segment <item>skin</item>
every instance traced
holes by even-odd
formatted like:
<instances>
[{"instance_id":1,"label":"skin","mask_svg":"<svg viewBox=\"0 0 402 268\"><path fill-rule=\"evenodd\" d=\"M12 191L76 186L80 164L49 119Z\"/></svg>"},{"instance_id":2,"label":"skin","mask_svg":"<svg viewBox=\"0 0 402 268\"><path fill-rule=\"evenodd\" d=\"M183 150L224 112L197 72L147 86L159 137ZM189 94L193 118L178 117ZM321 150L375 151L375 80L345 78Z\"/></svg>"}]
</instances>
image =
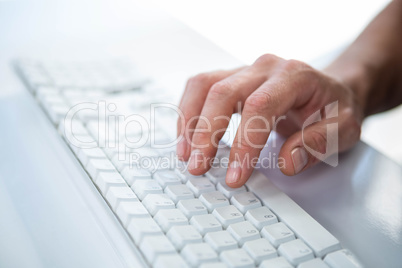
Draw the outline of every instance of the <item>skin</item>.
<instances>
[{"instance_id":1,"label":"skin","mask_svg":"<svg viewBox=\"0 0 402 268\"><path fill-rule=\"evenodd\" d=\"M392 108L402 103L402 1L392 1L366 28L361 34L336 60L323 70L317 70L302 62L294 60L286 60L271 54L262 55L251 65L232 70L216 71L200 74L189 79L179 107L185 116L178 121L177 130L180 141L177 148L177 156L184 161L189 161L189 172L195 175L201 175L210 169L210 161L218 151L216 146L228 125L228 120L215 120L220 116L230 117L233 113L241 113L242 117L230 154L228 171L226 177L227 184L232 187L240 187L247 181L253 170L253 160L257 159L274 125L276 131L287 137L280 151L279 157L285 161L280 170L287 175L295 175L313 166L321 160L307 150L306 146L326 156L351 149L360 138L361 124L366 116ZM317 111L322 115L322 119L308 126L301 132L303 123ZM329 117L334 110L325 109L326 105L337 102L337 116ZM328 146L332 141L326 139L333 134L338 135L338 146ZM329 123L338 123L337 134L335 129L327 128ZM283 115L287 118L278 122L278 118Z\"/></svg>"}]
</instances>

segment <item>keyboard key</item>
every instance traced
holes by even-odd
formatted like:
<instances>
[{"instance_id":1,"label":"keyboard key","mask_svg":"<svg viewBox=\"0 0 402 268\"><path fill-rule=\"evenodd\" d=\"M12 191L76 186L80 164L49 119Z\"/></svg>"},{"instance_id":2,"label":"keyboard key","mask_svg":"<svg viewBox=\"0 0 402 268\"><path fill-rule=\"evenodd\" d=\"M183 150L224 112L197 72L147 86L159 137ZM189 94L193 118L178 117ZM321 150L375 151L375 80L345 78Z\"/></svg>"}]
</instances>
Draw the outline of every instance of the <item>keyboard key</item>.
<instances>
[{"instance_id":1,"label":"keyboard key","mask_svg":"<svg viewBox=\"0 0 402 268\"><path fill-rule=\"evenodd\" d=\"M49 106L44 106L45 110L48 114L54 125L55 123L56 127L60 122L64 120L66 116L70 109L70 107L66 105L51 105Z\"/></svg>"},{"instance_id":2,"label":"keyboard key","mask_svg":"<svg viewBox=\"0 0 402 268\"><path fill-rule=\"evenodd\" d=\"M194 216L197 215L201 215L206 214L208 213L206 208L202 203L202 202L196 199L190 199L188 200L180 200L177 204L177 208L179 208L189 219Z\"/></svg>"},{"instance_id":3,"label":"keyboard key","mask_svg":"<svg viewBox=\"0 0 402 268\"><path fill-rule=\"evenodd\" d=\"M279 246L278 251L280 255L285 257L286 259L290 261L290 263L296 266L301 263L309 260L314 258L314 255L311 249L307 246L306 246L304 242L299 239L297 239L292 241L284 243Z\"/></svg>"},{"instance_id":4,"label":"keyboard key","mask_svg":"<svg viewBox=\"0 0 402 268\"><path fill-rule=\"evenodd\" d=\"M170 147L168 148L154 148L154 150L156 150L160 156L165 157L172 157L172 160L176 155L175 149L174 147ZM161 140L161 144L168 144L172 141L167 138L163 139L163 136ZM180 179L182 178L178 175ZM159 144L159 141L158 142Z\"/></svg>"},{"instance_id":5,"label":"keyboard key","mask_svg":"<svg viewBox=\"0 0 402 268\"><path fill-rule=\"evenodd\" d=\"M227 169L222 167L212 167L205 175L215 184L219 183L220 182L224 182L226 177Z\"/></svg>"},{"instance_id":6,"label":"keyboard key","mask_svg":"<svg viewBox=\"0 0 402 268\"><path fill-rule=\"evenodd\" d=\"M112 157L111 161L118 171L122 172L126 167L130 168L130 153L128 152L124 153L117 153Z\"/></svg>"},{"instance_id":7,"label":"keyboard key","mask_svg":"<svg viewBox=\"0 0 402 268\"><path fill-rule=\"evenodd\" d=\"M147 210L146 209L142 204L141 202L120 202L120 203L117 208L116 213L122 222L126 228L132 219L140 218L144 218L151 217Z\"/></svg>"},{"instance_id":8,"label":"keyboard key","mask_svg":"<svg viewBox=\"0 0 402 268\"><path fill-rule=\"evenodd\" d=\"M184 225L186 226L174 226L168 231L167 236L172 242L176 248L177 250L181 250L184 246L189 244L192 243L202 243L203 241L202 237L200 234L193 226L189 225Z\"/></svg>"},{"instance_id":9,"label":"keyboard key","mask_svg":"<svg viewBox=\"0 0 402 268\"><path fill-rule=\"evenodd\" d=\"M222 226L220 222L212 215L211 214L207 214L205 215L197 215L192 217L190 221L190 225L191 224L203 235L207 234L205 233L220 231L222 230Z\"/></svg>"},{"instance_id":10,"label":"keyboard key","mask_svg":"<svg viewBox=\"0 0 402 268\"><path fill-rule=\"evenodd\" d=\"M204 243L199 243L195 244L190 244L185 246L181 252L181 254L188 263L193 267L199 267L202 263L209 262L213 262L218 261L218 256L214 250L208 244Z\"/></svg>"},{"instance_id":11,"label":"keyboard key","mask_svg":"<svg viewBox=\"0 0 402 268\"><path fill-rule=\"evenodd\" d=\"M229 199L228 199L221 193L217 191L212 191L214 192L203 193L199 198L199 200L203 202L206 207L207 207L209 212L211 212L216 208L218 207L229 206Z\"/></svg>"},{"instance_id":12,"label":"keyboard key","mask_svg":"<svg viewBox=\"0 0 402 268\"><path fill-rule=\"evenodd\" d=\"M94 121L99 119L99 116L98 109L95 110L91 109L83 109L79 111L76 116L78 116L78 117L82 122L86 123L90 121ZM71 99L70 100L71 102Z\"/></svg>"},{"instance_id":13,"label":"keyboard key","mask_svg":"<svg viewBox=\"0 0 402 268\"><path fill-rule=\"evenodd\" d=\"M207 233L204 238L205 242L207 242L215 251L219 253L225 250L235 249L239 247L237 242L231 235L228 231L217 231L219 232L215 232Z\"/></svg>"},{"instance_id":14,"label":"keyboard key","mask_svg":"<svg viewBox=\"0 0 402 268\"><path fill-rule=\"evenodd\" d=\"M248 210L256 208L261 207L261 203L259 200L253 193L249 192L245 192L243 193L235 194L231 199L231 204L238 208L242 213L246 213Z\"/></svg>"},{"instance_id":15,"label":"keyboard key","mask_svg":"<svg viewBox=\"0 0 402 268\"><path fill-rule=\"evenodd\" d=\"M119 173L117 172L100 172L96 180L96 184L99 188L104 196L106 194L110 187L128 187L126 183Z\"/></svg>"},{"instance_id":16,"label":"keyboard key","mask_svg":"<svg viewBox=\"0 0 402 268\"><path fill-rule=\"evenodd\" d=\"M330 233L284 193L277 188L272 182L259 172L255 171L246 184L250 191L251 191L260 199L262 203L273 211L276 215L280 215L281 221L291 228L299 238L301 238L314 252L317 257L322 257L329 253L341 248L339 241Z\"/></svg>"},{"instance_id":17,"label":"keyboard key","mask_svg":"<svg viewBox=\"0 0 402 268\"><path fill-rule=\"evenodd\" d=\"M242 222L241 222L229 225L227 229L231 234L238 242L241 247L246 241L248 241L255 240L261 238L261 237L258 230L249 222L245 221L244 221Z\"/></svg>"},{"instance_id":18,"label":"keyboard key","mask_svg":"<svg viewBox=\"0 0 402 268\"><path fill-rule=\"evenodd\" d=\"M130 186L132 186L135 181L138 180L143 180L152 179L152 174L148 171L147 170L134 167L125 167L121 173L123 177Z\"/></svg>"},{"instance_id":19,"label":"keyboard key","mask_svg":"<svg viewBox=\"0 0 402 268\"><path fill-rule=\"evenodd\" d=\"M154 217L154 220L159 224L162 229L166 232L173 226L178 225L188 225L188 220L187 218L180 210L176 209L162 209L164 210L159 210Z\"/></svg>"},{"instance_id":20,"label":"keyboard key","mask_svg":"<svg viewBox=\"0 0 402 268\"><path fill-rule=\"evenodd\" d=\"M273 224L278 222L277 218L267 207L263 206L255 209L252 209L246 212L245 217L247 220L251 222L254 226L260 230L265 226L268 225Z\"/></svg>"},{"instance_id":21,"label":"keyboard key","mask_svg":"<svg viewBox=\"0 0 402 268\"><path fill-rule=\"evenodd\" d=\"M114 141L109 141L106 143L106 147L103 148L104 153L110 158L108 159L113 159L113 157L117 154L122 154L130 152L129 148L123 143L117 143Z\"/></svg>"},{"instance_id":22,"label":"keyboard key","mask_svg":"<svg viewBox=\"0 0 402 268\"><path fill-rule=\"evenodd\" d=\"M182 257L180 255L176 254L170 254L168 255L161 255L158 257L154 263L153 267L156 268L187 268L189 267Z\"/></svg>"},{"instance_id":23,"label":"keyboard key","mask_svg":"<svg viewBox=\"0 0 402 268\"><path fill-rule=\"evenodd\" d=\"M244 221L244 218L242 214L237 208L232 205L229 206L221 207L216 208L212 213L221 223L224 227L225 228L226 228L231 224L239 222Z\"/></svg>"},{"instance_id":24,"label":"keyboard key","mask_svg":"<svg viewBox=\"0 0 402 268\"><path fill-rule=\"evenodd\" d=\"M199 178L195 179L189 179L186 184L187 187L193 191L196 197L199 197L201 194L214 191L216 190L214 185L206 178Z\"/></svg>"},{"instance_id":25,"label":"keyboard key","mask_svg":"<svg viewBox=\"0 0 402 268\"><path fill-rule=\"evenodd\" d=\"M170 185L165 188L165 193L168 194L171 199L177 204L179 200L194 199L194 195L190 189L185 185L179 184L181 185Z\"/></svg>"},{"instance_id":26,"label":"keyboard key","mask_svg":"<svg viewBox=\"0 0 402 268\"><path fill-rule=\"evenodd\" d=\"M165 194L149 194L143 199L142 203L148 210L151 215L155 216L158 211L162 209L174 209L175 205L173 201Z\"/></svg>"},{"instance_id":27,"label":"keyboard key","mask_svg":"<svg viewBox=\"0 0 402 268\"><path fill-rule=\"evenodd\" d=\"M112 137L106 136L109 132L108 130L116 126L110 122L103 122L103 120L96 119L91 121L87 121L85 125L88 133L94 138L99 141L101 136L102 139L106 139L106 137L109 141ZM73 95L72 91L71 93L70 91L66 97L66 98L72 107L73 106L79 104L83 102L91 101L90 97L89 99L83 92L74 91L79 94ZM64 90L62 94L65 94Z\"/></svg>"},{"instance_id":28,"label":"keyboard key","mask_svg":"<svg viewBox=\"0 0 402 268\"><path fill-rule=\"evenodd\" d=\"M243 246L243 247L256 263L258 266L263 260L274 258L278 256L276 249L264 238L263 238L255 240L246 242Z\"/></svg>"},{"instance_id":29,"label":"keyboard key","mask_svg":"<svg viewBox=\"0 0 402 268\"><path fill-rule=\"evenodd\" d=\"M295 235L294 234L286 225L281 222L266 226L262 229L261 233L263 237L267 238L270 242L270 243L276 247L277 247L281 244L295 239Z\"/></svg>"},{"instance_id":30,"label":"keyboard key","mask_svg":"<svg viewBox=\"0 0 402 268\"><path fill-rule=\"evenodd\" d=\"M189 179L206 178L203 176L199 176L193 175L186 170L183 170L180 168L176 169L175 170L176 174L180 177L183 183L186 183Z\"/></svg>"},{"instance_id":31,"label":"keyboard key","mask_svg":"<svg viewBox=\"0 0 402 268\"><path fill-rule=\"evenodd\" d=\"M50 84L51 86L53 84L49 76L46 74L38 63L31 62L23 64L19 64L19 68L24 72L25 79L28 81L31 90L36 91L43 86L44 87L50 88Z\"/></svg>"},{"instance_id":32,"label":"keyboard key","mask_svg":"<svg viewBox=\"0 0 402 268\"><path fill-rule=\"evenodd\" d=\"M260 268L295 268L283 257L279 257L277 258L271 259L263 261L259 267Z\"/></svg>"},{"instance_id":33,"label":"keyboard key","mask_svg":"<svg viewBox=\"0 0 402 268\"><path fill-rule=\"evenodd\" d=\"M106 155L104 153L100 148L96 147L97 148L83 149L79 150L77 156L83 166L86 166L90 159L106 159Z\"/></svg>"},{"instance_id":34,"label":"keyboard key","mask_svg":"<svg viewBox=\"0 0 402 268\"><path fill-rule=\"evenodd\" d=\"M88 135L88 132L81 122L78 120L72 119L74 120L69 121L61 120L58 129L59 133L64 137L66 136L66 132L68 132L73 135Z\"/></svg>"},{"instance_id":35,"label":"keyboard key","mask_svg":"<svg viewBox=\"0 0 402 268\"><path fill-rule=\"evenodd\" d=\"M225 268L229 267L225 264L221 262L214 262L210 263L207 263L200 266L199 268Z\"/></svg>"},{"instance_id":36,"label":"keyboard key","mask_svg":"<svg viewBox=\"0 0 402 268\"><path fill-rule=\"evenodd\" d=\"M230 267L237 268L254 268L255 266L254 262L247 253L244 249L235 249L231 250L225 251L220 254L220 259L224 262Z\"/></svg>"},{"instance_id":37,"label":"keyboard key","mask_svg":"<svg viewBox=\"0 0 402 268\"><path fill-rule=\"evenodd\" d=\"M324 258L324 262L328 264L331 268L358 268L363 267L351 252L345 249L343 249L329 254Z\"/></svg>"},{"instance_id":38,"label":"keyboard key","mask_svg":"<svg viewBox=\"0 0 402 268\"><path fill-rule=\"evenodd\" d=\"M84 102L91 102L96 101L95 99L88 96L86 96L84 92L80 92L76 90L74 92L78 93L74 95L72 90L66 90L70 92L65 92L65 90L62 91L64 92L62 92L67 103L72 107L76 105L81 104ZM97 121L96 118L92 121L91 122L91 118L89 118L86 124L88 129L91 130L91 135L95 138L96 138L98 137L98 133L92 130L94 129L90 128L89 127L89 123L91 123Z\"/></svg>"},{"instance_id":39,"label":"keyboard key","mask_svg":"<svg viewBox=\"0 0 402 268\"><path fill-rule=\"evenodd\" d=\"M95 180L100 172L117 172L115 168L112 164L108 159L91 159L88 163L86 167L87 172L91 175L92 179Z\"/></svg>"},{"instance_id":40,"label":"keyboard key","mask_svg":"<svg viewBox=\"0 0 402 268\"><path fill-rule=\"evenodd\" d=\"M45 107L54 106L66 106L67 104L64 98L57 92L51 92L51 93L38 90L37 93L37 98L41 104Z\"/></svg>"},{"instance_id":41,"label":"keyboard key","mask_svg":"<svg viewBox=\"0 0 402 268\"><path fill-rule=\"evenodd\" d=\"M140 249L146 258L149 263L154 263L156 259L159 255L168 254L172 254L176 253L176 251L174 247L168 239L163 235L160 235L156 236L151 236L145 237L142 241L140 245Z\"/></svg>"},{"instance_id":42,"label":"keyboard key","mask_svg":"<svg viewBox=\"0 0 402 268\"><path fill-rule=\"evenodd\" d=\"M230 152L231 148L223 141L221 140L219 143L219 148L215 156L214 163L214 164L216 167L218 166L222 168L227 168L229 161Z\"/></svg>"},{"instance_id":43,"label":"keyboard key","mask_svg":"<svg viewBox=\"0 0 402 268\"><path fill-rule=\"evenodd\" d=\"M51 87L45 87L42 86L38 87L35 94L38 101L41 102L47 97L56 97L61 98L62 95L61 95L59 90L57 88Z\"/></svg>"},{"instance_id":44,"label":"keyboard key","mask_svg":"<svg viewBox=\"0 0 402 268\"><path fill-rule=\"evenodd\" d=\"M123 187L110 187L106 195L106 199L114 210L116 210L120 202L125 201L130 201L132 202L139 201L137 197L133 192L132 189L127 186Z\"/></svg>"},{"instance_id":45,"label":"keyboard key","mask_svg":"<svg viewBox=\"0 0 402 268\"><path fill-rule=\"evenodd\" d=\"M315 258L315 259L304 262L297 266L297 268L330 268L325 262L318 258Z\"/></svg>"},{"instance_id":46,"label":"keyboard key","mask_svg":"<svg viewBox=\"0 0 402 268\"><path fill-rule=\"evenodd\" d=\"M134 240L136 244L139 244L141 241L145 236L158 235L162 235L163 233L161 229L157 223L151 218L137 218L139 219L132 220L129 224L127 228L127 230Z\"/></svg>"},{"instance_id":47,"label":"keyboard key","mask_svg":"<svg viewBox=\"0 0 402 268\"><path fill-rule=\"evenodd\" d=\"M230 199L233 195L244 192L246 192L246 188L243 186L242 186L238 188L232 188L226 185L227 184L223 182L219 182L217 185L217 190L223 193L226 197Z\"/></svg>"},{"instance_id":48,"label":"keyboard key","mask_svg":"<svg viewBox=\"0 0 402 268\"><path fill-rule=\"evenodd\" d=\"M153 174L154 179L160 184L162 188L166 188L169 185L174 185L181 184L181 180L179 176L173 171L169 170L160 170L162 171L158 171Z\"/></svg>"},{"instance_id":49,"label":"keyboard key","mask_svg":"<svg viewBox=\"0 0 402 268\"><path fill-rule=\"evenodd\" d=\"M87 134L81 135L77 135L69 133L67 133L64 137L67 144L76 155L78 154L79 150L86 148L96 148L98 145L96 141L89 135ZM85 167L86 167L87 170L88 165L88 163Z\"/></svg>"},{"instance_id":50,"label":"keyboard key","mask_svg":"<svg viewBox=\"0 0 402 268\"><path fill-rule=\"evenodd\" d=\"M136 180L133 184L131 188L132 188L140 200L142 200L149 194L163 194L163 190L159 184L156 181L152 180Z\"/></svg>"},{"instance_id":51,"label":"keyboard key","mask_svg":"<svg viewBox=\"0 0 402 268\"><path fill-rule=\"evenodd\" d=\"M134 154L135 153L137 160L138 158L139 163L143 162L144 163L144 167L142 168L149 169L153 169L157 167L155 166L153 166L152 159L155 159L159 157L160 156L158 152L155 150L151 148L147 147L143 147L139 148L133 149ZM144 161L142 160L147 159Z\"/></svg>"}]
</instances>

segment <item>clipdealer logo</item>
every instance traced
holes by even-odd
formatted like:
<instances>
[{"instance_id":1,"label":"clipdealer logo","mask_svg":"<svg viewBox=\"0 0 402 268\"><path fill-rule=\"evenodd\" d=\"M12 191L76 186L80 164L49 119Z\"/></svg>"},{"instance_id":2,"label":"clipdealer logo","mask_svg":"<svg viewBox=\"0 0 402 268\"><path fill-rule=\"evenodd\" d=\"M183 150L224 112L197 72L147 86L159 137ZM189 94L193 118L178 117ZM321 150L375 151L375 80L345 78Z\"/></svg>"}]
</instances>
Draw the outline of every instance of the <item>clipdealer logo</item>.
<instances>
[{"instance_id":1,"label":"clipdealer logo","mask_svg":"<svg viewBox=\"0 0 402 268\"><path fill-rule=\"evenodd\" d=\"M330 123L326 124L326 147L325 154L315 150L306 144L304 137L304 130L309 126L320 121L327 119L334 118L338 118L338 100L325 106L324 110L325 112L325 116L323 119L321 113L321 109L315 112L307 118L303 124L302 129L302 138L303 144L306 150L312 155L321 161L335 168L338 164L339 156L338 158L338 153L332 154L330 153L338 151L338 123Z\"/></svg>"}]
</instances>

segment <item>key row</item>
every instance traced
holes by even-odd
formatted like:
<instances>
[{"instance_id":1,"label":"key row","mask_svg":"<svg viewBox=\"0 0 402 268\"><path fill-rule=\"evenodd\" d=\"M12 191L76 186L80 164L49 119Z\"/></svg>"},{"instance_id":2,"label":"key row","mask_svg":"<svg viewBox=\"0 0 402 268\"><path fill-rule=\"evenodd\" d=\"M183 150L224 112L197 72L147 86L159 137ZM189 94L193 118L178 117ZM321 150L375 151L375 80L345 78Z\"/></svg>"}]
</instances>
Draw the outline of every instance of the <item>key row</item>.
<instances>
[{"instance_id":1,"label":"key row","mask_svg":"<svg viewBox=\"0 0 402 268\"><path fill-rule=\"evenodd\" d=\"M153 175L145 170L139 169L130 169L130 176L132 179L135 175L136 181L131 185L141 200L148 194L152 193L159 194L163 193L163 187L168 195L177 203L180 199L188 199L202 195L201 199L207 206L210 212L218 206L228 205L228 201L223 195L230 197L233 204L243 212L255 207L261 206L260 201L251 193L246 191L245 187L234 189L230 188L224 182L219 182L216 188L208 179L204 178L189 179L185 185L181 185L181 181L176 172L169 170L159 171ZM87 150L83 149L77 152L78 157L85 166L92 177L99 181L98 185L104 194L111 186L124 186L123 180L119 178L118 173L108 159L104 158L104 153L98 148ZM156 181L151 181L153 176ZM128 171L122 173L127 175ZM217 187L220 192L215 191Z\"/></svg>"},{"instance_id":2,"label":"key row","mask_svg":"<svg viewBox=\"0 0 402 268\"><path fill-rule=\"evenodd\" d=\"M18 67L28 81L32 90L36 92L44 87L51 88L55 90L68 90L73 89L77 91L115 91L137 89L150 81L139 75L138 70L134 69L133 64L125 64L124 68L121 67L121 63L112 62L107 64L101 63L90 64L84 63L75 64L55 63L41 63L29 61L30 62L19 62Z\"/></svg>"},{"instance_id":3,"label":"key row","mask_svg":"<svg viewBox=\"0 0 402 268\"><path fill-rule=\"evenodd\" d=\"M228 199L219 192L211 192L206 194L202 194L199 199L195 199L189 190L182 191L180 200L176 200L169 195L170 192L168 187L165 195L157 183L152 180L145 180L135 184L134 188L135 195L120 177L111 176L113 175L106 173L100 176L96 183L113 208L116 208L119 202L128 201L133 201L140 198L153 216L161 209L179 208L188 219L196 215L202 215L211 213L219 219L226 229L229 224L244 220L243 214L247 206L241 203L241 199L249 193L240 194L232 197L231 203L235 205L230 205ZM275 223L278 221L276 216L265 206L254 206L254 199L251 199L251 205L244 214L246 219L250 221L260 231L264 226ZM178 192L176 185L172 190ZM108 187L109 183L113 183L113 187Z\"/></svg>"},{"instance_id":4,"label":"key row","mask_svg":"<svg viewBox=\"0 0 402 268\"><path fill-rule=\"evenodd\" d=\"M179 251L181 255L191 266L197 267L205 262L212 262L220 260L232 267L254 267L261 264L264 267L269 267L265 260L277 259L280 255L283 264L296 266L304 262L315 259L312 251L304 242L299 239L284 243L276 250L265 238L258 238L245 242L242 246L238 247L236 243L227 231L223 231L208 233L204 238L191 226L175 226L164 236L162 232L146 236L140 241L139 246L146 258L151 264L156 260L156 256L162 254L172 254Z\"/></svg>"},{"instance_id":5,"label":"key row","mask_svg":"<svg viewBox=\"0 0 402 268\"><path fill-rule=\"evenodd\" d=\"M157 172L153 175L147 171L142 169L130 169L130 172L124 172L122 177L129 178L128 183L132 182L131 186L142 201L148 193L167 193L176 204L179 200L199 197L206 204L210 212L215 208L219 206L227 205L229 202L228 198L239 209L244 213L249 209L261 206L261 203L256 196L250 192L246 192L245 188L233 189L220 181L216 188L208 179L204 178L189 179L184 186L174 171L166 170ZM105 191L112 186L123 186L122 179L118 179L120 176L108 159L97 159L98 156L102 157L102 153L96 150L91 152L91 157L95 157L88 161L85 157L81 156L82 150L78 152L78 156L86 167L91 176L97 178L96 181L100 180L101 190Z\"/></svg>"},{"instance_id":6,"label":"key row","mask_svg":"<svg viewBox=\"0 0 402 268\"><path fill-rule=\"evenodd\" d=\"M311 250L300 240L296 240L283 244L277 252L268 241L264 239L260 239L248 242L241 248L231 249L218 253L207 243L200 242L186 245L180 253L175 253L172 245L166 237L162 236L147 237L140 246L141 249L149 262L156 268L179 267L189 267L188 264L192 267L206 267L210 268L239 267L243 268L259 266L261 268L292 268L297 266L297 268L354 268L358 267L351 255L347 250L341 250L327 255L323 260L319 258L314 258Z\"/></svg>"}]
</instances>

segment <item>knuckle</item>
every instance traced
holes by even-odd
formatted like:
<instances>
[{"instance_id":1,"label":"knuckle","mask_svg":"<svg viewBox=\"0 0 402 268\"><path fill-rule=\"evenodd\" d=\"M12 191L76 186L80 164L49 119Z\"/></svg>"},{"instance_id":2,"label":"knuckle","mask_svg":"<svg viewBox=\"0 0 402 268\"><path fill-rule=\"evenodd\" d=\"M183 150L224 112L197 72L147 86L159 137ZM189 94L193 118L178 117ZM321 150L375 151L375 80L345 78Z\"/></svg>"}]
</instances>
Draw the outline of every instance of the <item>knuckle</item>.
<instances>
[{"instance_id":1,"label":"knuckle","mask_svg":"<svg viewBox=\"0 0 402 268\"><path fill-rule=\"evenodd\" d=\"M253 143L248 140L243 138L239 141L238 145L238 149L242 150L246 152L251 152L254 148Z\"/></svg>"},{"instance_id":2,"label":"knuckle","mask_svg":"<svg viewBox=\"0 0 402 268\"><path fill-rule=\"evenodd\" d=\"M264 54L258 58L257 59L254 63L254 65L263 65L270 64L274 62L277 62L280 58L278 56L271 54Z\"/></svg>"},{"instance_id":3,"label":"knuckle","mask_svg":"<svg viewBox=\"0 0 402 268\"><path fill-rule=\"evenodd\" d=\"M193 138L194 142L200 141L204 141L208 139L210 135L210 133L206 132L201 132L195 131L197 132L194 132Z\"/></svg>"},{"instance_id":4,"label":"knuckle","mask_svg":"<svg viewBox=\"0 0 402 268\"><path fill-rule=\"evenodd\" d=\"M184 119L183 121L179 119L179 124L182 124L184 120L184 122L185 125L192 124L194 125L196 122L196 118L193 116L189 114L185 114L184 117Z\"/></svg>"},{"instance_id":5,"label":"knuckle","mask_svg":"<svg viewBox=\"0 0 402 268\"><path fill-rule=\"evenodd\" d=\"M214 100L218 100L224 98L231 95L232 93L232 85L227 81L225 79L214 84L213 85L210 90L209 97L213 99Z\"/></svg>"},{"instance_id":6,"label":"knuckle","mask_svg":"<svg viewBox=\"0 0 402 268\"><path fill-rule=\"evenodd\" d=\"M209 77L209 74L207 73L200 73L190 78L189 81L191 83L197 84L198 83L203 83L207 81L208 81Z\"/></svg>"},{"instance_id":7,"label":"knuckle","mask_svg":"<svg viewBox=\"0 0 402 268\"><path fill-rule=\"evenodd\" d=\"M312 146L317 151L323 154L327 153L326 152L327 142L327 136L325 132L318 130L312 130L310 134Z\"/></svg>"},{"instance_id":8,"label":"knuckle","mask_svg":"<svg viewBox=\"0 0 402 268\"><path fill-rule=\"evenodd\" d=\"M269 93L265 93L259 92L260 93L255 93L251 95L246 99L245 104L245 109L249 110L247 111L252 111L259 112L265 110L268 105L268 104L272 102L272 97Z\"/></svg>"},{"instance_id":9,"label":"knuckle","mask_svg":"<svg viewBox=\"0 0 402 268\"><path fill-rule=\"evenodd\" d=\"M348 129L349 136L348 134L348 136L351 140L355 141L359 139L360 139L361 131L361 123L355 116L353 109L349 108L343 111L341 116L348 118L346 122L346 129Z\"/></svg>"},{"instance_id":10,"label":"knuckle","mask_svg":"<svg viewBox=\"0 0 402 268\"><path fill-rule=\"evenodd\" d=\"M200 73L188 79L187 84L186 86L187 90L199 90L201 86L202 89L203 87L203 85L207 85L209 82L211 78L211 75L208 73Z\"/></svg>"},{"instance_id":11,"label":"knuckle","mask_svg":"<svg viewBox=\"0 0 402 268\"><path fill-rule=\"evenodd\" d=\"M210 144L210 133L206 132L199 132L195 131L193 136L192 139L192 147L198 148L202 148Z\"/></svg>"},{"instance_id":12,"label":"knuckle","mask_svg":"<svg viewBox=\"0 0 402 268\"><path fill-rule=\"evenodd\" d=\"M290 71L290 70L301 69L306 69L310 66L305 63L304 62L292 59L289 60L286 60L284 64L284 69Z\"/></svg>"}]
</instances>

